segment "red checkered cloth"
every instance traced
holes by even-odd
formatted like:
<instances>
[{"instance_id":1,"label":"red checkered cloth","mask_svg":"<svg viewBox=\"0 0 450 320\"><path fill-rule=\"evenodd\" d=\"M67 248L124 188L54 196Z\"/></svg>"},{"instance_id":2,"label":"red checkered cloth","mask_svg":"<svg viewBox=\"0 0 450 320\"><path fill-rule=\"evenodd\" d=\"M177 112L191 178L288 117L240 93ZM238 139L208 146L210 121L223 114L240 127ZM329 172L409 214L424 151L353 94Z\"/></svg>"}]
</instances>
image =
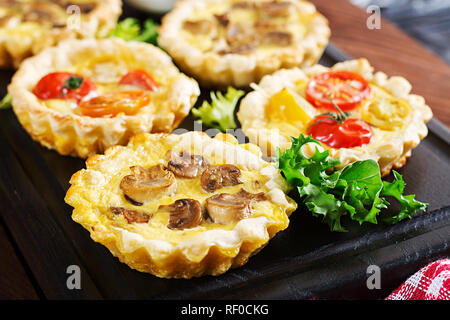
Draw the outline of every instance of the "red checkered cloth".
<instances>
[{"instance_id":1,"label":"red checkered cloth","mask_svg":"<svg viewBox=\"0 0 450 320\"><path fill-rule=\"evenodd\" d=\"M444 259L433 262L424 267L407 279L407 281L389 295L385 300L450 300L450 259Z\"/></svg>"}]
</instances>

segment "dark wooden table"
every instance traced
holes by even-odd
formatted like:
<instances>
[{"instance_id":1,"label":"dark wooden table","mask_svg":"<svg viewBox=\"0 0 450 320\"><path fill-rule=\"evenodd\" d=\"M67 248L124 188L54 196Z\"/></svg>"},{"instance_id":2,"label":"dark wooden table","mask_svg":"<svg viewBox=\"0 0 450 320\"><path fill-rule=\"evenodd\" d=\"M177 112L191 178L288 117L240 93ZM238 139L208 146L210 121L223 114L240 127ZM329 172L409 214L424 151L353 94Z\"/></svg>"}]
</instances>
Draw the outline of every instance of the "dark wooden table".
<instances>
[{"instance_id":1,"label":"dark wooden table","mask_svg":"<svg viewBox=\"0 0 450 320\"><path fill-rule=\"evenodd\" d=\"M353 57L367 57L377 70L382 70L390 75L402 75L409 79L413 85L413 91L418 94L423 95L433 110L436 117L450 127L450 109L447 104L450 99L450 68L443 60L425 49L415 41L407 36L392 24L384 19L380 30L369 30L366 26L366 20L370 14L352 5L346 0L315 0L314 2L322 13L329 19L333 35L331 39L335 45ZM22 253L11 233L15 230L9 230L5 221L0 219L0 299L37 299L45 297L45 289L35 281ZM30 230L30 234L23 236L28 239L33 240L33 230ZM37 263L35 267L44 269L48 266ZM51 252L45 254L64 255L64 252ZM0 191L0 204L9 199L2 199ZM91 297L95 296L95 292L91 290ZM58 233L55 228L55 236L58 237ZM49 199L56 195L48 195ZM36 252L36 257L42 253ZM52 277L50 271L47 277ZM74 224L74 229L79 227ZM20 239L22 244L25 239Z\"/></svg>"}]
</instances>

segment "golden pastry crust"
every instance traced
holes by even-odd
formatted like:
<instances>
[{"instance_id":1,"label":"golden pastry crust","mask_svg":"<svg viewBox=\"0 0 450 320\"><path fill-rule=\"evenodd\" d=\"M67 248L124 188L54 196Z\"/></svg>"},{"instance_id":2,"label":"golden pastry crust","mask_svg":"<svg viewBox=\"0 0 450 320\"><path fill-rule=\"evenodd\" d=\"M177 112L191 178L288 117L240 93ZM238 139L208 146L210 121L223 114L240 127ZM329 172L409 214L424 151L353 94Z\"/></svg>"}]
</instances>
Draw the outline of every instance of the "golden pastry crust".
<instances>
[{"instance_id":1,"label":"golden pastry crust","mask_svg":"<svg viewBox=\"0 0 450 320\"><path fill-rule=\"evenodd\" d=\"M182 23L196 20L195 15L200 12L199 16L209 20L217 19L233 5L237 5L241 3L253 5L264 5L272 1L252 0L245 1L229 0L224 1L210 0L185 0L177 2L174 9L164 17L160 32L159 43L169 53L185 72L192 75L204 86L222 87L227 86L244 87L281 68L301 67L310 66L317 62L328 42L330 32L326 18L319 14L310 2L299 0L293 0L289 2L294 9L296 14L304 14L307 18L293 27L302 27L300 31L295 30L288 34L276 31L273 27L269 26L270 35L282 42L289 41L289 45L257 45L255 49L249 52L230 52L223 53L224 36L219 36L219 40L215 40L212 49L202 50L195 43L198 39L188 40ZM276 17L262 22L282 21L289 26L284 17ZM211 12L207 11L209 7L215 8ZM269 39L267 33L262 40ZM228 23L222 19L218 23ZM198 36L198 32L194 32L194 37ZM229 46L235 41L228 41ZM248 41L244 41L244 45L248 45Z\"/></svg>"},{"instance_id":2,"label":"golden pastry crust","mask_svg":"<svg viewBox=\"0 0 450 320\"><path fill-rule=\"evenodd\" d=\"M89 158L86 163L86 168L74 174L65 201L74 207L72 218L89 231L92 239L104 245L122 262L137 270L166 278L188 278L206 275L219 275L231 268L242 266L253 255L263 248L274 235L288 226L289 221L288 217L296 208L296 203L285 195L288 185L274 165L261 159L261 151L254 145L238 145L235 139L221 135L213 139L201 132L189 132L181 135L165 134L141 134L133 137L127 147L115 146L107 149L104 155L97 155ZM232 164L238 167L242 172L240 185L225 187L213 193L206 192L200 187L199 177L193 179L177 177L177 190L175 194L152 200L143 206L133 206L121 195L119 187L120 180L130 172L128 167L138 165L146 168L163 163L168 150L179 152L185 151L202 156L212 165L223 164ZM204 200L213 194L229 192L234 193L240 188L244 188L251 193L264 192L267 199L254 207L251 215L237 222L226 225L205 221L195 227L181 230L175 230L168 227L168 217L156 209L161 205L167 205L178 199L191 198L200 201L204 206ZM137 208L153 215L146 223L128 223L119 217L107 213L110 206Z\"/></svg>"},{"instance_id":3,"label":"golden pastry crust","mask_svg":"<svg viewBox=\"0 0 450 320\"><path fill-rule=\"evenodd\" d=\"M330 68L318 65L301 70L297 68L282 70L263 78L259 84L253 86L255 90L247 95L242 101L237 116L245 133L252 143L259 145L266 155L272 156L276 154L276 148L279 147L283 150L290 147L290 137L305 133L306 127L294 126L290 124L273 123L267 116L265 109L271 97L282 90L287 89L298 95L297 103L312 118L321 113L304 98L304 88L308 80L313 76L329 70L348 70L359 74L369 81L373 92L379 92L382 96L387 95L396 99L400 99L409 105L410 110L400 126L387 130L373 126L374 136L370 143L360 147L335 149L322 144L324 148L330 150L330 155L340 161L343 166L349 163L360 160L373 159L379 163L382 176L388 175L392 168L399 168L404 165L411 152L428 133L426 124L432 117L432 111L426 104L423 97L410 93L411 85L405 78L397 76L389 77L383 72L374 73L373 68L365 58L338 63ZM377 93L370 97L366 103L377 99ZM353 114L365 106L364 102L360 107L351 111ZM303 87L303 92L299 92L299 87Z\"/></svg>"},{"instance_id":4,"label":"golden pastry crust","mask_svg":"<svg viewBox=\"0 0 450 320\"><path fill-rule=\"evenodd\" d=\"M83 40L69 40L62 42L56 47L48 48L36 56L26 60L14 76L8 90L12 98L13 109L22 125L32 138L50 149L54 149L61 154L84 157L103 152L107 147L118 144L126 144L131 136L144 132L171 132L189 112L200 92L197 82L181 73L173 64L169 56L160 49L149 44L138 42L126 42L120 39L85 39ZM64 111L49 108L44 101L38 99L32 92L35 85L46 74L56 71L78 72L81 67L82 74L92 71L89 66L90 61L102 63L102 58L121 64L124 70L118 69L118 74L127 72L128 62L150 71L161 85L157 92L153 94L149 105L142 108L135 115L118 115L110 118L85 116L68 110ZM107 81L113 68L106 63L106 75L101 73L96 77Z\"/></svg>"},{"instance_id":5,"label":"golden pastry crust","mask_svg":"<svg viewBox=\"0 0 450 320\"><path fill-rule=\"evenodd\" d=\"M18 68L22 61L27 58L40 52L47 47L53 46L64 40L74 38L92 38L96 37L101 38L108 36L113 30L122 11L122 2L119 0L107 0L77 1L73 2L61 0L56 2L54 1L42 2L34 4L33 1L23 2L22 6L38 5L37 13L27 11L35 16L44 15L46 10L53 9L52 12L56 11L66 19L63 25L48 25L42 22L56 23L51 15L43 18L45 21L23 21L14 17L5 16L1 17L3 19L0 25L0 68ZM19 16L28 12L20 12L24 9L17 9ZM43 5L52 7L49 9L41 8ZM96 5L91 9L85 6ZM4 7L7 9L12 5Z\"/></svg>"}]
</instances>

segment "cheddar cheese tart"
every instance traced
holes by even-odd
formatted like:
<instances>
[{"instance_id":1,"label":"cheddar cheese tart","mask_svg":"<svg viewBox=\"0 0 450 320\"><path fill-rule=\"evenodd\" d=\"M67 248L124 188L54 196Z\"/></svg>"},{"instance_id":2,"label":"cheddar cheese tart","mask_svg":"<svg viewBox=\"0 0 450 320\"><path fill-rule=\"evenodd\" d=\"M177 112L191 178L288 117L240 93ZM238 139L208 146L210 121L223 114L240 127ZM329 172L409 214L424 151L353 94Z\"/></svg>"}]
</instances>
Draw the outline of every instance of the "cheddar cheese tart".
<instances>
[{"instance_id":1,"label":"cheddar cheese tart","mask_svg":"<svg viewBox=\"0 0 450 320\"><path fill-rule=\"evenodd\" d=\"M206 275L219 275L231 268L242 266L253 255L261 250L275 234L288 226L289 216L296 208L296 203L285 195L288 186L273 163L262 161L260 148L251 144L239 145L234 137L221 133L213 139L201 132L189 132L181 135L169 134L142 134L134 136L127 146L115 146L107 149L104 155L91 156L86 163L86 168L74 174L65 201L74 207L72 218L90 232L92 239L104 245L122 262L137 270L165 278L188 278Z\"/></svg>"},{"instance_id":2,"label":"cheddar cheese tart","mask_svg":"<svg viewBox=\"0 0 450 320\"><path fill-rule=\"evenodd\" d=\"M221 87L230 85L240 87L244 87L266 75L282 68L310 66L317 62L327 44L330 33L327 20L315 10L315 6L306 1L298 0L186 0L177 2L174 9L164 17L160 32L159 43L174 59L184 71L192 75L203 85Z\"/></svg>"},{"instance_id":3,"label":"cheddar cheese tart","mask_svg":"<svg viewBox=\"0 0 450 320\"><path fill-rule=\"evenodd\" d=\"M115 0L57 0L53 1L47 0L1 0L0 5L0 67L12 67L17 68L24 59L41 51L45 48L54 45L63 40L70 38L83 38L106 37L114 28L121 13L121 0Z\"/></svg>"},{"instance_id":4,"label":"cheddar cheese tart","mask_svg":"<svg viewBox=\"0 0 450 320\"><path fill-rule=\"evenodd\" d=\"M291 137L296 137L301 133L308 135L321 142L323 147L330 151L330 156L338 159L343 166L358 160L372 159L378 161L382 175L387 175L392 168L398 168L404 165L411 152L428 133L426 124L432 117L431 109L427 106L423 97L411 93L411 85L404 77L395 76L389 77L383 72L374 72L372 67L365 58L338 63L330 68L318 65L301 70L297 68L281 70L262 79L259 85L253 85L254 90L243 99L238 114L243 130L253 143L258 144L269 157L275 155L278 146L283 151L291 145Z\"/></svg>"},{"instance_id":5,"label":"cheddar cheese tart","mask_svg":"<svg viewBox=\"0 0 450 320\"><path fill-rule=\"evenodd\" d=\"M118 144L126 144L132 135L144 132L171 132L189 112L200 92L197 82L178 71L167 54L158 48L142 42L126 42L120 39L84 40L69 40L62 42L56 47L46 49L36 56L26 60L14 76L8 90L12 98L13 109L22 125L31 136L45 146L65 155L84 157L102 152L107 147Z\"/></svg>"}]
</instances>

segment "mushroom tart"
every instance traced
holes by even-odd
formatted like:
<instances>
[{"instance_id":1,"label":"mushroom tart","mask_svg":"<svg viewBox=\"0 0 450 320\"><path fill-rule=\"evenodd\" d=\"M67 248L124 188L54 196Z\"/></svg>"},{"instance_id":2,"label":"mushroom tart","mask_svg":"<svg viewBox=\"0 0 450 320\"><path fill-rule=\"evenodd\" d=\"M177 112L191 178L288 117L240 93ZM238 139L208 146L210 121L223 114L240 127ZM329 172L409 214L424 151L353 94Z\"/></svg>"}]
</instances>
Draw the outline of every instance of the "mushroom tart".
<instances>
[{"instance_id":1,"label":"mushroom tart","mask_svg":"<svg viewBox=\"0 0 450 320\"><path fill-rule=\"evenodd\" d=\"M175 8L163 18L158 42L174 59L181 68L193 76L204 86L222 87L231 85L237 87L246 87L252 82L258 81L261 77L282 68L311 66L317 62L328 42L330 32L326 18L317 12L313 4L302 0L184 0L176 3Z\"/></svg>"},{"instance_id":2,"label":"mushroom tart","mask_svg":"<svg viewBox=\"0 0 450 320\"><path fill-rule=\"evenodd\" d=\"M383 72L374 72L373 68L365 58L338 63L330 68L318 65L301 70L297 68L281 70L263 78L259 85L253 84L254 91L248 94L241 102L238 118L245 133L253 143L258 144L267 155L274 155L278 146L283 150L291 146L291 137L297 137L301 134L310 135L321 143L322 147L329 150L330 156L339 160L342 166L360 160L373 159L379 163L382 175L387 175L392 168L398 168L404 165L411 152L428 133L426 124L432 117L432 111L426 104L424 98L411 92L412 86L405 78L398 76L389 77Z\"/></svg>"},{"instance_id":3,"label":"mushroom tart","mask_svg":"<svg viewBox=\"0 0 450 320\"><path fill-rule=\"evenodd\" d=\"M41 51L45 48L55 45L63 40L71 38L100 38L108 36L114 28L121 13L121 0L58 0L54 1L46 0L9 0L0 2L0 67L12 67L17 68L24 59Z\"/></svg>"},{"instance_id":4,"label":"mushroom tart","mask_svg":"<svg viewBox=\"0 0 450 320\"><path fill-rule=\"evenodd\" d=\"M103 152L107 147L118 144L126 144L131 136L144 132L172 132L190 111L200 93L199 87L196 81L179 72L167 54L158 48L149 44L140 42L128 42L113 38L97 40L91 39L62 41L57 47L48 48L24 62L14 76L8 90L12 98L13 109L22 125L33 139L63 155L70 155L84 157Z\"/></svg>"},{"instance_id":5,"label":"mushroom tart","mask_svg":"<svg viewBox=\"0 0 450 320\"><path fill-rule=\"evenodd\" d=\"M288 227L290 215L298 205L285 194L288 190L288 185L274 164L263 160L261 150L253 144L239 144L235 138L226 134L219 134L214 139L202 132L189 132L180 135L170 134L140 134L133 137L127 146L114 146L107 149L104 154L90 157L86 163L86 168L74 174L65 201L74 208L72 218L89 231L93 240L104 245L122 262L137 270L165 278L188 278L206 275L219 275L231 268L242 266L253 255L260 251L276 233Z\"/></svg>"}]
</instances>

